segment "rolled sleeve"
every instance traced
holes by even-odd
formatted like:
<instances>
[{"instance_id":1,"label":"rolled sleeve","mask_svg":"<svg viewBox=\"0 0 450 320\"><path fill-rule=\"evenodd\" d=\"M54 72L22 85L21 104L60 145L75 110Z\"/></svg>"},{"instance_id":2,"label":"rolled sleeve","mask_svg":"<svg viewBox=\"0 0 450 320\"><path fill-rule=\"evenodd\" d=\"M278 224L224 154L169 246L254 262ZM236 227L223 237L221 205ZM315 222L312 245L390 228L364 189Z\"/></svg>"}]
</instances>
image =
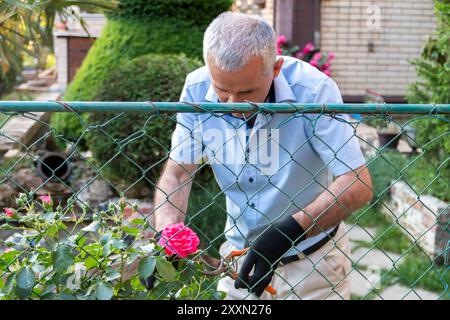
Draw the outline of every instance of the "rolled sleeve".
<instances>
[{"instance_id":1,"label":"rolled sleeve","mask_svg":"<svg viewBox=\"0 0 450 320\"><path fill-rule=\"evenodd\" d=\"M338 114L331 116L328 114L308 115L309 122L306 127L307 134L309 142L325 164L330 170L335 177L351 171L365 164L366 161L362 153L356 133L356 129L350 124L350 117L346 114ZM327 78L321 86L316 96L314 103L342 103L342 98L339 90L336 84L331 78Z\"/></svg>"}]
</instances>

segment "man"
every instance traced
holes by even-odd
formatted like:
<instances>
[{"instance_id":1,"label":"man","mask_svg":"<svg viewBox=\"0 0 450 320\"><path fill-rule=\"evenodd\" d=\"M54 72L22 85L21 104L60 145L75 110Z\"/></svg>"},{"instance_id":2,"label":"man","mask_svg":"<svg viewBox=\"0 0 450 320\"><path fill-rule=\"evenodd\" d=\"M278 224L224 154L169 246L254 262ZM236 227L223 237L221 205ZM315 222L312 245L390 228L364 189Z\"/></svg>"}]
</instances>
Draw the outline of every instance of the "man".
<instances>
[{"instance_id":1,"label":"man","mask_svg":"<svg viewBox=\"0 0 450 320\"><path fill-rule=\"evenodd\" d=\"M345 227L342 221L372 198L371 179L352 126L346 122L347 115L287 114L262 112L241 114L178 113L177 126L172 137L172 149L159 181L155 198L155 229L160 232L169 224L184 221L193 175L203 159L211 165L218 183L225 195L228 215L225 231L226 241L220 248L221 255L250 246L250 250L238 260L239 275L236 280L224 276L218 283L218 289L227 293L227 299L350 299L350 283L348 274L351 268L350 252ZM295 58L276 56L276 42L274 30L265 21L248 15L228 12L220 15L210 24L205 33L203 46L205 65L188 75L179 101L236 103L241 102L342 103L340 92L334 81L312 66ZM273 296L264 289L270 284L277 290Z\"/></svg>"}]
</instances>

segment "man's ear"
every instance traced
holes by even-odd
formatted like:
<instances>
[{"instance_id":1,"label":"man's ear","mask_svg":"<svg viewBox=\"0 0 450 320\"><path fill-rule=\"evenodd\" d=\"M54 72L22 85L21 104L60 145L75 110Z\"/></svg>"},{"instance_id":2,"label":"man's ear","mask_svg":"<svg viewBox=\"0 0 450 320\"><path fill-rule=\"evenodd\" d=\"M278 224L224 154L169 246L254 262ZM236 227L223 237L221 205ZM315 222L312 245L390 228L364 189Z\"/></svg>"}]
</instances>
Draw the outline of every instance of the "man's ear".
<instances>
[{"instance_id":1,"label":"man's ear","mask_svg":"<svg viewBox=\"0 0 450 320\"><path fill-rule=\"evenodd\" d=\"M282 66L284 62L284 59L282 58L280 58L274 63L273 78L276 78L279 74L281 70Z\"/></svg>"}]
</instances>

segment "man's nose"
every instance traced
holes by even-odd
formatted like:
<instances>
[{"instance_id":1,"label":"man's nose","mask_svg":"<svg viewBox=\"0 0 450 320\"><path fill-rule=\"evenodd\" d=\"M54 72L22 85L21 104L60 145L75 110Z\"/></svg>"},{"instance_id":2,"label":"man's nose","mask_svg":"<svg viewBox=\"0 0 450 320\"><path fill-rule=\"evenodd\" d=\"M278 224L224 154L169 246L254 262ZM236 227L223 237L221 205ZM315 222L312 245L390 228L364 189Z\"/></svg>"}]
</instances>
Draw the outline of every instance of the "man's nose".
<instances>
[{"instance_id":1,"label":"man's nose","mask_svg":"<svg viewBox=\"0 0 450 320\"><path fill-rule=\"evenodd\" d=\"M245 101L243 99L238 97L239 96L230 95L228 99L227 103L240 103Z\"/></svg>"}]
</instances>

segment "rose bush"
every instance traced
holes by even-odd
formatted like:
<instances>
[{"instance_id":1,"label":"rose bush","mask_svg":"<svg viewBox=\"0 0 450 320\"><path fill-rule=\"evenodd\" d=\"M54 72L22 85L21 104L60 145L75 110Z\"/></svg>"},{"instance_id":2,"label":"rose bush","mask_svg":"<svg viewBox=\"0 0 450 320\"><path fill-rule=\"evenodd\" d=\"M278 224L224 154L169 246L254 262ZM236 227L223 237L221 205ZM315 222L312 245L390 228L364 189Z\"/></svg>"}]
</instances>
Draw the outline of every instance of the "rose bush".
<instances>
[{"instance_id":1,"label":"rose bush","mask_svg":"<svg viewBox=\"0 0 450 320\"><path fill-rule=\"evenodd\" d=\"M88 205L78 208L74 198L69 199L65 208L60 203L56 206L50 196L41 197L37 202L32 195L21 194L16 200L18 209L5 208L4 213L0 215L0 232L16 232L5 240L0 240L0 299L78 299L82 300L101 299L222 299L224 294L215 290L216 278L204 276L200 271L204 268L195 257L203 252L197 249L198 241L187 227L182 227L180 235L188 235L186 242L168 238L181 258L176 269L169 260L170 256L159 254L165 250L153 239L144 238L144 234L149 227L146 220L140 218L127 221L125 212L130 209L123 198L117 203L110 203L105 211L92 211ZM153 274L158 277L158 285L149 292L141 283L139 278L145 278ZM167 229L166 236L173 235L174 227ZM137 206L132 206L132 210L138 210Z\"/></svg>"},{"instance_id":2,"label":"rose bush","mask_svg":"<svg viewBox=\"0 0 450 320\"><path fill-rule=\"evenodd\" d=\"M328 76L331 76L331 61L336 57L332 51L328 52L321 52L320 48L315 48L313 44L310 42L305 45L303 49L300 50L298 46L289 47L286 37L283 35L277 36L277 54L283 55L292 56L304 61L309 62L313 66L317 68Z\"/></svg>"}]
</instances>

